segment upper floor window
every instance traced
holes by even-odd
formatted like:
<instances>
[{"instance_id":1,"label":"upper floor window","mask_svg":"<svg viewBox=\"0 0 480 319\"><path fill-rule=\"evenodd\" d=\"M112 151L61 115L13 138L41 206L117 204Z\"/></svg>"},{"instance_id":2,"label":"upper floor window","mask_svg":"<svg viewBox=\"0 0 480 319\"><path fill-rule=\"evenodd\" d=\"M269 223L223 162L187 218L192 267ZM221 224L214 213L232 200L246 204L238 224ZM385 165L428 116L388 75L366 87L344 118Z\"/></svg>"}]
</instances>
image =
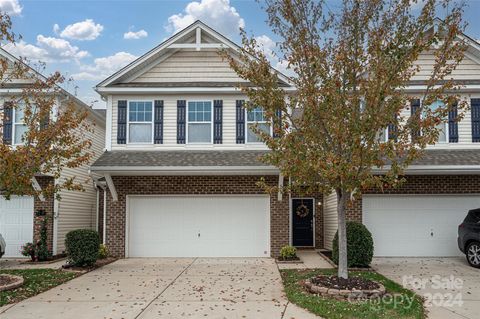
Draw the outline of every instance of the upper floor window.
<instances>
[{"instance_id":1,"label":"upper floor window","mask_svg":"<svg viewBox=\"0 0 480 319\"><path fill-rule=\"evenodd\" d=\"M267 119L265 111L260 107L254 107L256 108L247 111L247 119L246 123L247 129L247 142L252 143L257 143L261 142L260 137L255 133L253 129L256 125L258 129L266 133L271 135L271 125Z\"/></svg>"},{"instance_id":2,"label":"upper floor window","mask_svg":"<svg viewBox=\"0 0 480 319\"><path fill-rule=\"evenodd\" d=\"M16 145L21 144L23 143L22 139L27 130L27 126L24 122L24 109L25 109L24 105L18 105L17 107L13 109L13 144Z\"/></svg>"},{"instance_id":3,"label":"upper floor window","mask_svg":"<svg viewBox=\"0 0 480 319\"><path fill-rule=\"evenodd\" d=\"M152 108L152 101L130 101L129 104L128 120L129 124L128 128L129 140L128 138L129 143L152 143L153 135Z\"/></svg>"},{"instance_id":4,"label":"upper floor window","mask_svg":"<svg viewBox=\"0 0 480 319\"><path fill-rule=\"evenodd\" d=\"M444 121L436 126L439 132L438 141L438 142L443 143L449 142L448 141L448 123ZM444 102L442 101L436 101L429 106L429 109L433 112L434 112L439 108L444 108L445 106Z\"/></svg>"},{"instance_id":5,"label":"upper floor window","mask_svg":"<svg viewBox=\"0 0 480 319\"><path fill-rule=\"evenodd\" d=\"M187 129L188 143L212 143L212 101L188 101L188 124Z\"/></svg>"}]
</instances>

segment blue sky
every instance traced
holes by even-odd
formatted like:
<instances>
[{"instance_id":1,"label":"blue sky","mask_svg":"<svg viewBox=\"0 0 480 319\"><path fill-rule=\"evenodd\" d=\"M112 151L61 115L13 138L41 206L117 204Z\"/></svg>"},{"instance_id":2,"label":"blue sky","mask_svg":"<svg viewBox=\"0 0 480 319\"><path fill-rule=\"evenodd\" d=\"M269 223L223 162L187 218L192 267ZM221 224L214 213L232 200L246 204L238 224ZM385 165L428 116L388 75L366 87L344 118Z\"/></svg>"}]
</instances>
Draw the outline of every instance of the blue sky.
<instances>
[{"instance_id":1,"label":"blue sky","mask_svg":"<svg viewBox=\"0 0 480 319\"><path fill-rule=\"evenodd\" d=\"M75 83L67 88L89 104L100 98L91 87L130 61L146 52L180 29L186 26L195 20L200 19L238 43L239 38L237 30L240 26L260 37L266 48L274 46L274 38L265 22L266 16L259 3L253 0L192 0L188 1L178 0L105 0L101 1L85 0L80 1L74 0L0 0L0 9L8 12L12 15L14 32L22 35L23 39L14 47L7 48L14 54L27 57L33 61L43 60L47 63L47 73L58 70L64 74L75 79ZM480 0L466 0L469 7L466 11L465 18L468 23L467 34L473 38L480 39ZM338 0L329 0L329 6L333 11L338 4ZM101 101L96 103L96 107L101 107L105 104ZM275 65L279 61L271 61Z\"/></svg>"}]
</instances>

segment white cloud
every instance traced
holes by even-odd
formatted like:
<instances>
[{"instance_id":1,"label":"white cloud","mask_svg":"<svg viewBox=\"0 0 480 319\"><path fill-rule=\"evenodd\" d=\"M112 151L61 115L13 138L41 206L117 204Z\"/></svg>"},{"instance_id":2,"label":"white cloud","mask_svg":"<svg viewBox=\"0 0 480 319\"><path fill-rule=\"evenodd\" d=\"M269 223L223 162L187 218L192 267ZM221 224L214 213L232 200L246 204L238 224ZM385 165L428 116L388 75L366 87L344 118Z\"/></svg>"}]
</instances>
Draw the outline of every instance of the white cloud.
<instances>
[{"instance_id":1,"label":"white cloud","mask_svg":"<svg viewBox=\"0 0 480 319\"><path fill-rule=\"evenodd\" d=\"M68 62L74 60L78 60L88 56L89 54L87 51L81 50L76 46L71 45L69 41L53 37L46 37L42 35L37 35L37 45L29 44L22 40L15 44L9 43L3 47L10 53L20 57L24 57L31 60L46 62Z\"/></svg>"},{"instance_id":2,"label":"white cloud","mask_svg":"<svg viewBox=\"0 0 480 319\"><path fill-rule=\"evenodd\" d=\"M147 31L143 30L136 31L138 32L131 31L124 33L124 39L138 39L147 37L148 35Z\"/></svg>"},{"instance_id":3,"label":"white cloud","mask_svg":"<svg viewBox=\"0 0 480 319\"><path fill-rule=\"evenodd\" d=\"M60 34L61 37L66 38L78 40L93 40L97 38L103 30L105 28L101 24L97 24L91 19L87 19L84 21L75 23L67 26Z\"/></svg>"},{"instance_id":4,"label":"white cloud","mask_svg":"<svg viewBox=\"0 0 480 319\"><path fill-rule=\"evenodd\" d=\"M60 31L60 27L59 25L55 23L53 27L53 32L57 35L58 35Z\"/></svg>"},{"instance_id":5,"label":"white cloud","mask_svg":"<svg viewBox=\"0 0 480 319\"><path fill-rule=\"evenodd\" d=\"M20 4L18 0L0 0L0 11L5 12L11 16L17 16L21 15L23 8Z\"/></svg>"},{"instance_id":6,"label":"white cloud","mask_svg":"<svg viewBox=\"0 0 480 319\"><path fill-rule=\"evenodd\" d=\"M231 35L238 34L239 28L243 28L245 26L245 22L235 8L231 6L229 0L202 0L198 1L192 1L185 7L184 12L170 16L168 19L167 31L175 33L191 24L197 20L200 20L220 32L226 35Z\"/></svg>"},{"instance_id":7,"label":"white cloud","mask_svg":"<svg viewBox=\"0 0 480 319\"><path fill-rule=\"evenodd\" d=\"M98 58L94 59L94 65L82 65L80 68L80 72L72 75L73 80L98 80L103 79L118 71L118 70L137 58L137 57L129 53L125 52L118 52L115 54L110 56Z\"/></svg>"},{"instance_id":8,"label":"white cloud","mask_svg":"<svg viewBox=\"0 0 480 319\"><path fill-rule=\"evenodd\" d=\"M288 68L288 62L284 60L280 60L276 53L276 48L277 50L276 44L271 38L266 35L263 35L255 37L256 42L263 51L266 57L270 62L271 66L277 70L287 75L293 75L293 71Z\"/></svg>"}]
</instances>

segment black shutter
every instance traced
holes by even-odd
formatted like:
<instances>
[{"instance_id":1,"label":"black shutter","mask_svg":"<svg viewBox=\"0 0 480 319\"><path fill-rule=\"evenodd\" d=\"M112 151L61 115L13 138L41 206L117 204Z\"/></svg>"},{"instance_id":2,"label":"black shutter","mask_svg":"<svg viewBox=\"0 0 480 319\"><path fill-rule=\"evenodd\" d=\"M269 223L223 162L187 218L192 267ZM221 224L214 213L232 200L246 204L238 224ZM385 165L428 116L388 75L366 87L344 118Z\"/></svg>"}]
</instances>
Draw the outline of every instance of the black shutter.
<instances>
[{"instance_id":1,"label":"black shutter","mask_svg":"<svg viewBox=\"0 0 480 319\"><path fill-rule=\"evenodd\" d=\"M222 129L223 107L223 101L221 100L214 100L214 111L213 116L214 120L213 123L214 127L213 130L214 134L213 139L214 144L222 144Z\"/></svg>"},{"instance_id":2,"label":"black shutter","mask_svg":"<svg viewBox=\"0 0 480 319\"><path fill-rule=\"evenodd\" d=\"M12 143L12 132L13 110L12 105L10 102L6 102L4 105L3 129L3 143L7 145L11 145Z\"/></svg>"},{"instance_id":3,"label":"black shutter","mask_svg":"<svg viewBox=\"0 0 480 319\"><path fill-rule=\"evenodd\" d=\"M280 136L280 132L282 128L282 112L281 110L277 110L276 113L276 117L274 122L273 131L273 137L275 137L275 138Z\"/></svg>"},{"instance_id":4,"label":"black shutter","mask_svg":"<svg viewBox=\"0 0 480 319\"><path fill-rule=\"evenodd\" d=\"M411 100L411 117L415 116L419 110L420 108L420 100L418 99L415 99ZM419 137L420 135L420 130L418 129L414 130L412 130L411 135L412 135L412 139L415 139L415 137ZM418 116L419 119L420 117L420 115L416 115Z\"/></svg>"},{"instance_id":5,"label":"black shutter","mask_svg":"<svg viewBox=\"0 0 480 319\"><path fill-rule=\"evenodd\" d=\"M118 103L118 108L117 129L117 144L126 144L127 120L127 101L125 100L119 100Z\"/></svg>"},{"instance_id":6,"label":"black shutter","mask_svg":"<svg viewBox=\"0 0 480 319\"><path fill-rule=\"evenodd\" d=\"M476 99L471 99L471 114L472 134L472 142L480 142L480 98L474 98Z\"/></svg>"},{"instance_id":7,"label":"black shutter","mask_svg":"<svg viewBox=\"0 0 480 319\"><path fill-rule=\"evenodd\" d=\"M397 141L397 128L395 124L394 123L395 123L397 119L397 115L395 115L395 122L388 125L388 138L389 140L394 139L392 140Z\"/></svg>"},{"instance_id":8,"label":"black shutter","mask_svg":"<svg viewBox=\"0 0 480 319\"><path fill-rule=\"evenodd\" d=\"M186 122L186 100L177 100L177 144L185 144Z\"/></svg>"},{"instance_id":9,"label":"black shutter","mask_svg":"<svg viewBox=\"0 0 480 319\"><path fill-rule=\"evenodd\" d=\"M239 144L244 144L245 142L245 110L244 105L245 101L243 100L237 100L236 103L236 143Z\"/></svg>"},{"instance_id":10,"label":"black shutter","mask_svg":"<svg viewBox=\"0 0 480 319\"><path fill-rule=\"evenodd\" d=\"M458 143L459 136L458 135L458 128L457 115L458 117L457 103L455 103L452 107L448 114L448 122L449 138L449 142L452 143Z\"/></svg>"},{"instance_id":11,"label":"black shutter","mask_svg":"<svg viewBox=\"0 0 480 319\"><path fill-rule=\"evenodd\" d=\"M164 101L162 100L155 100L154 103L154 144L163 144L163 127Z\"/></svg>"},{"instance_id":12,"label":"black shutter","mask_svg":"<svg viewBox=\"0 0 480 319\"><path fill-rule=\"evenodd\" d=\"M46 117L43 117L40 123L40 130L43 130L47 128L49 124L50 120L50 112L49 112L44 116Z\"/></svg>"}]
</instances>

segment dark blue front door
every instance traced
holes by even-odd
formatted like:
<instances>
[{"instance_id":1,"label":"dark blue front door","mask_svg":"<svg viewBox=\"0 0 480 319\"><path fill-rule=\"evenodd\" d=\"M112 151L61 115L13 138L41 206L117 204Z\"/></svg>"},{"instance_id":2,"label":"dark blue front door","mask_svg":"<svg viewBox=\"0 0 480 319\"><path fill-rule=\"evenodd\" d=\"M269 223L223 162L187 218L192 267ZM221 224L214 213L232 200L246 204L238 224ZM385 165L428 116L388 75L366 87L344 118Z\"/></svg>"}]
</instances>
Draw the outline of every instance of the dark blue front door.
<instances>
[{"instance_id":1,"label":"dark blue front door","mask_svg":"<svg viewBox=\"0 0 480 319\"><path fill-rule=\"evenodd\" d=\"M293 246L314 246L313 238L314 204L314 200L310 198L306 199L298 198L294 198L292 201L292 242Z\"/></svg>"}]
</instances>

